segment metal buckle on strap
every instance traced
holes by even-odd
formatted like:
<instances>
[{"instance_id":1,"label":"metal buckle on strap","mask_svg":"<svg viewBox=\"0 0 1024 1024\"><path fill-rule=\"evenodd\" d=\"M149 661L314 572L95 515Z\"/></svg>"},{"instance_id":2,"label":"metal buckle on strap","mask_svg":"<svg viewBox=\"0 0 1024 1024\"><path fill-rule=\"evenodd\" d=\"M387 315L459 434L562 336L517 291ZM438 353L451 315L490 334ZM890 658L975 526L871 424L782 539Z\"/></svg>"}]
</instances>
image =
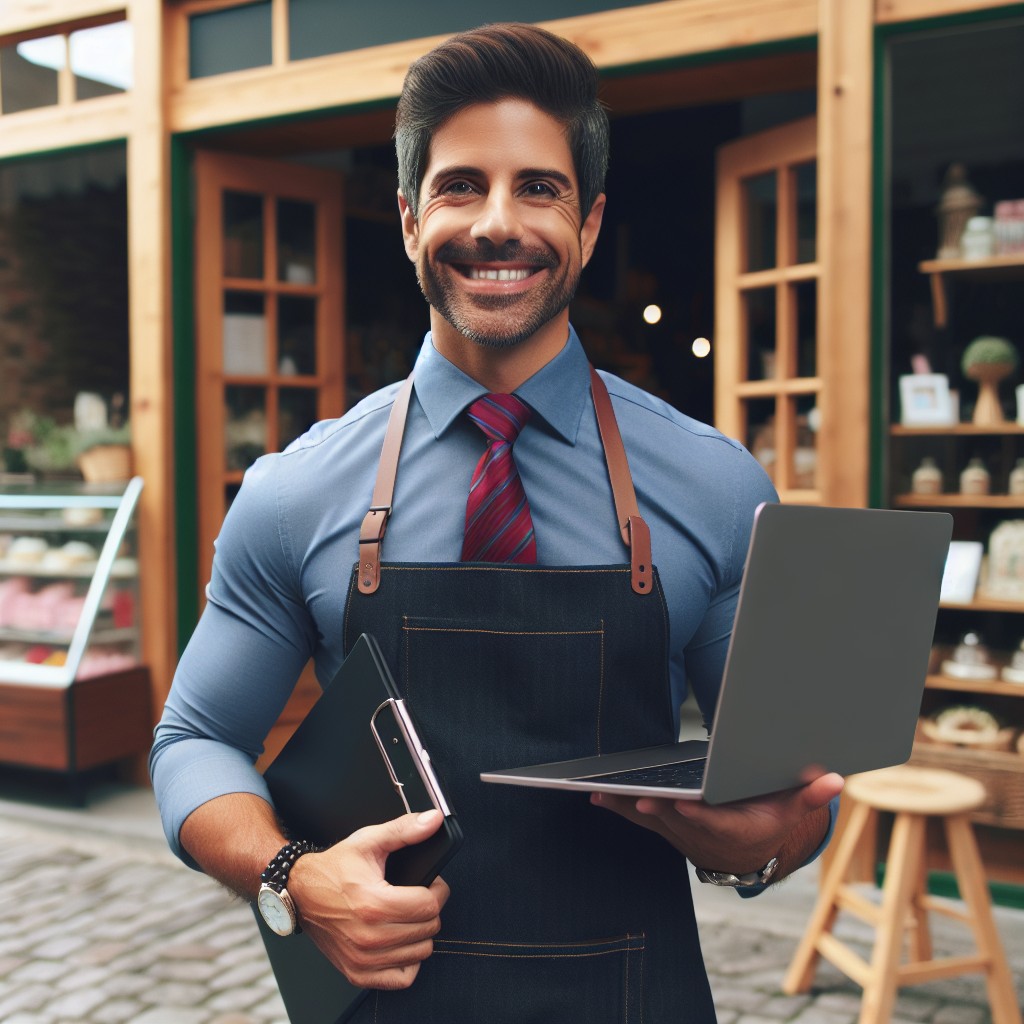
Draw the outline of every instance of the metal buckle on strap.
<instances>
[{"instance_id":1,"label":"metal buckle on strap","mask_svg":"<svg viewBox=\"0 0 1024 1024\"><path fill-rule=\"evenodd\" d=\"M358 588L363 593L373 593L379 587L380 565L380 548L392 509L388 506L371 506L364 518L360 528L359 545Z\"/></svg>"},{"instance_id":2,"label":"metal buckle on strap","mask_svg":"<svg viewBox=\"0 0 1024 1024\"><path fill-rule=\"evenodd\" d=\"M649 528L640 515L628 517L631 576L632 589L638 594L645 595L652 593L653 583L651 541Z\"/></svg>"}]
</instances>

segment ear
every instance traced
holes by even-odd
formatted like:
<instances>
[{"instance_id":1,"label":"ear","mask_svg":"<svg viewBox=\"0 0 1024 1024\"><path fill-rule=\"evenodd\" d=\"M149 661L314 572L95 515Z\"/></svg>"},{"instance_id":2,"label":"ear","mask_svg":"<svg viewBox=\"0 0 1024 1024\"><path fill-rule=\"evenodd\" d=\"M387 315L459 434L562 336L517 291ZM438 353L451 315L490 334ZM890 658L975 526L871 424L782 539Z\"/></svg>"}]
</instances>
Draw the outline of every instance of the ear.
<instances>
[{"instance_id":1,"label":"ear","mask_svg":"<svg viewBox=\"0 0 1024 1024\"><path fill-rule=\"evenodd\" d=\"M418 223L403 193L399 190L397 194L405 249L408 257L414 264L417 260L419 239Z\"/></svg>"},{"instance_id":2,"label":"ear","mask_svg":"<svg viewBox=\"0 0 1024 1024\"><path fill-rule=\"evenodd\" d=\"M606 201L605 193L601 193L596 198L588 214L581 227L580 236L582 265L586 266L591 257L598 238L603 218Z\"/></svg>"}]
</instances>

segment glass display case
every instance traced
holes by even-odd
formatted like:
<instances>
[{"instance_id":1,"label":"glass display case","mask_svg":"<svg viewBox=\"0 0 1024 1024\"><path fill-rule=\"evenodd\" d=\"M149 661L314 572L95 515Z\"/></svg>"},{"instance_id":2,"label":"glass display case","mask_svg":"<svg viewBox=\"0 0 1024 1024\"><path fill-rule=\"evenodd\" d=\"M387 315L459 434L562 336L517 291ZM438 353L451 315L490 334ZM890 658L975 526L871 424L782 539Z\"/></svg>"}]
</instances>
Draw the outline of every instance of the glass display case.
<instances>
[{"instance_id":1,"label":"glass display case","mask_svg":"<svg viewBox=\"0 0 1024 1024\"><path fill-rule=\"evenodd\" d=\"M152 722L148 673L140 662L138 571L134 513L143 482L137 476L124 485L92 485L73 482L48 485L6 485L0 500L0 763L74 773L144 752L150 743Z\"/></svg>"}]
</instances>

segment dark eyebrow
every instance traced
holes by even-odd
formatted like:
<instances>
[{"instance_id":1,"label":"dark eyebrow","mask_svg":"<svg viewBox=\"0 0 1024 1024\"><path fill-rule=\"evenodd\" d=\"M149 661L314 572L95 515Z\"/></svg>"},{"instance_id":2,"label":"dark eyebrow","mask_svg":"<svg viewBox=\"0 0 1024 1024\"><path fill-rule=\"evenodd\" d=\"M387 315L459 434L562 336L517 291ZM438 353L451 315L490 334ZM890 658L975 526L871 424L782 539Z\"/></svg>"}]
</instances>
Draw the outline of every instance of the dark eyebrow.
<instances>
[{"instance_id":1,"label":"dark eyebrow","mask_svg":"<svg viewBox=\"0 0 1024 1024\"><path fill-rule=\"evenodd\" d=\"M521 182L542 178L546 178L556 182L564 189L570 192L573 188L573 182L568 176L559 170L548 168L524 168L516 173L516 179ZM456 165L439 169L431 178L428 186L432 191L442 179L454 177L479 178L484 173L480 168L469 165Z\"/></svg>"}]
</instances>

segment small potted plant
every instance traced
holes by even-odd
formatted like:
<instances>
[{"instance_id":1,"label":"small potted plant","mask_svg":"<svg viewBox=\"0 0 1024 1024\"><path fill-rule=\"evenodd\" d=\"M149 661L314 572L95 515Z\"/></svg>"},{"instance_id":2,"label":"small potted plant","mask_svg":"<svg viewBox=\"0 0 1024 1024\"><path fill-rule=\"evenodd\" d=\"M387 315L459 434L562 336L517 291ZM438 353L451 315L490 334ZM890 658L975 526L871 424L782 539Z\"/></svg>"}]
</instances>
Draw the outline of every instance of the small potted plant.
<instances>
[{"instance_id":1,"label":"small potted plant","mask_svg":"<svg viewBox=\"0 0 1024 1024\"><path fill-rule=\"evenodd\" d=\"M1019 361L1018 351L1008 339L992 336L983 336L975 339L967 346L963 354L961 365L964 376L979 383L979 392L974 411L973 424L988 426L1002 424L1005 420L998 393L998 383L1015 371Z\"/></svg>"},{"instance_id":2,"label":"small potted plant","mask_svg":"<svg viewBox=\"0 0 1024 1024\"><path fill-rule=\"evenodd\" d=\"M75 440L76 462L86 482L115 482L127 480L132 476L132 461L130 444L131 436L129 424L125 422L122 426L102 428L77 432Z\"/></svg>"}]
</instances>

